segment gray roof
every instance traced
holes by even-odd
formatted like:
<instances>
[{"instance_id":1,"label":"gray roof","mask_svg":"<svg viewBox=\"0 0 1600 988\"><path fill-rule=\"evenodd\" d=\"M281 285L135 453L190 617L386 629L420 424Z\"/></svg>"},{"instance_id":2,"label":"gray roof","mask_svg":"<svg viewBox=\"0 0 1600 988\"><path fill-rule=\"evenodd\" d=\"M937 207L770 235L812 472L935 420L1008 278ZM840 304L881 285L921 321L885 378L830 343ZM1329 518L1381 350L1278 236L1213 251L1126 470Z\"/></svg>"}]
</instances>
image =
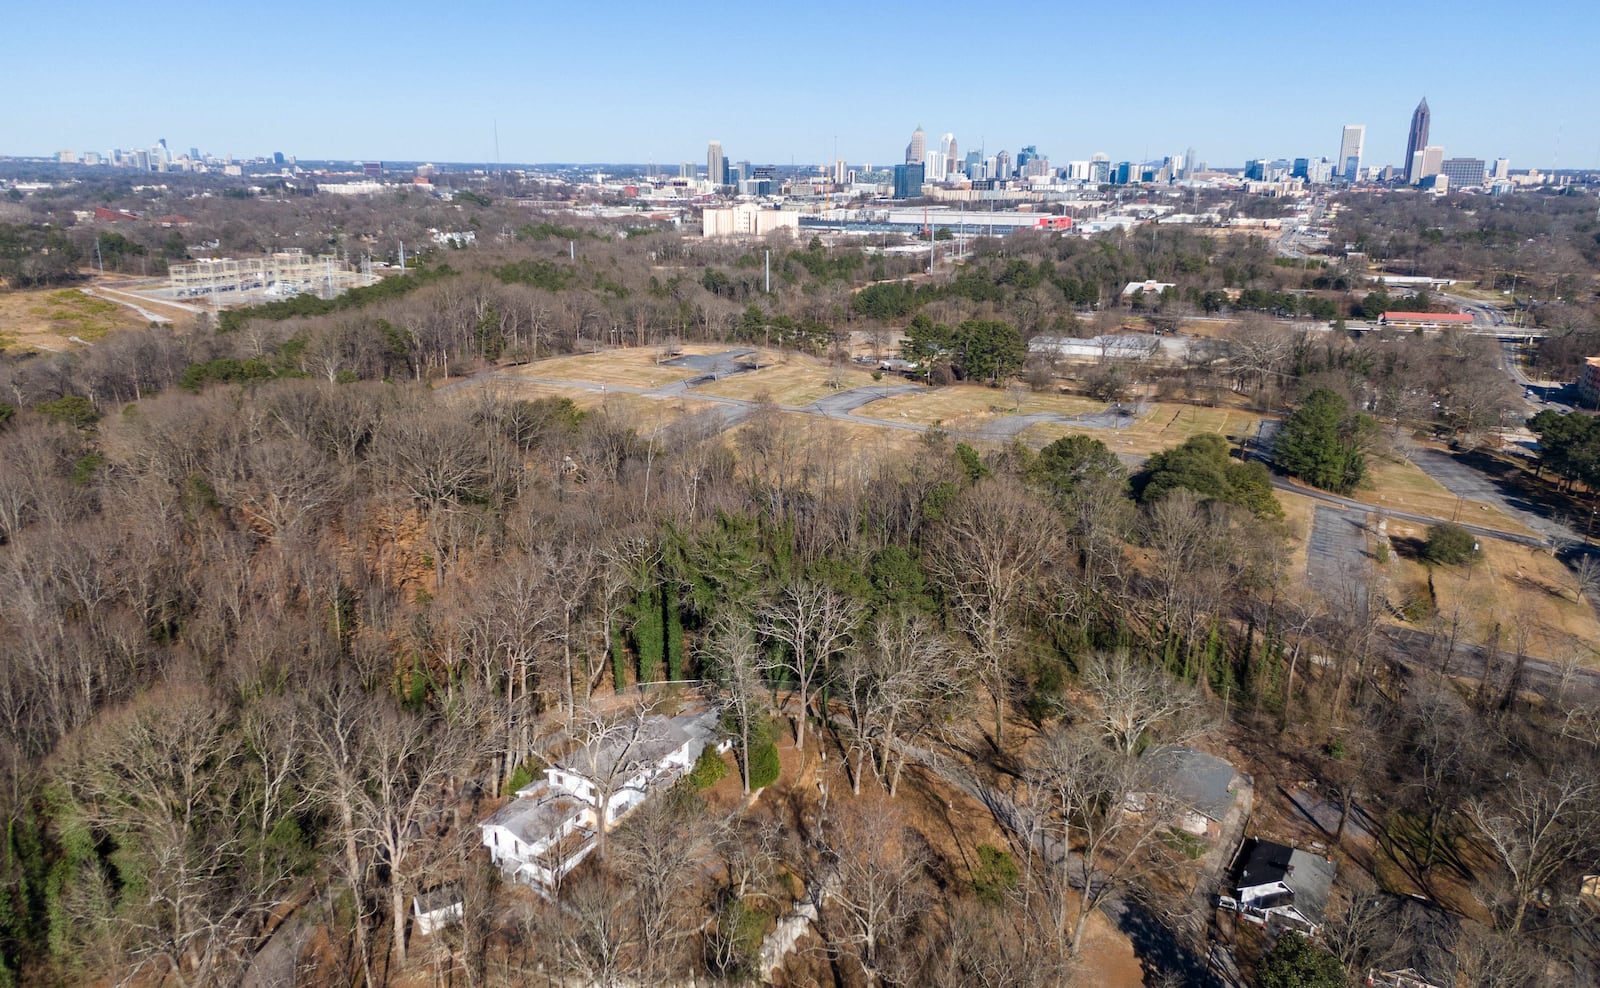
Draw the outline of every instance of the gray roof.
<instances>
[{"instance_id":1,"label":"gray roof","mask_svg":"<svg viewBox=\"0 0 1600 988\"><path fill-rule=\"evenodd\" d=\"M539 781L519 791L518 796L496 811L483 822L482 826L502 826L525 843L534 843L557 834L566 822L583 811L586 806L582 801L551 786L547 782Z\"/></svg>"},{"instance_id":2,"label":"gray roof","mask_svg":"<svg viewBox=\"0 0 1600 988\"><path fill-rule=\"evenodd\" d=\"M1282 881L1295 893L1295 905L1299 912L1312 922L1320 924L1324 918L1336 872L1336 865L1330 860L1318 855L1296 849L1291 855L1289 861L1289 872Z\"/></svg>"},{"instance_id":3,"label":"gray roof","mask_svg":"<svg viewBox=\"0 0 1600 988\"><path fill-rule=\"evenodd\" d=\"M1221 822L1232 807L1235 799L1234 786L1236 771L1230 763L1218 757L1185 746L1166 746L1148 751L1143 757L1153 781L1172 794L1181 804L1217 822Z\"/></svg>"},{"instance_id":4,"label":"gray roof","mask_svg":"<svg viewBox=\"0 0 1600 988\"><path fill-rule=\"evenodd\" d=\"M658 763L663 758L689 741L689 737L678 723L662 715L652 715L634 725L628 725L574 751L559 761L559 768L593 779L624 778L633 775L638 769Z\"/></svg>"},{"instance_id":5,"label":"gray roof","mask_svg":"<svg viewBox=\"0 0 1600 988\"><path fill-rule=\"evenodd\" d=\"M1235 887L1241 890L1280 881L1292 891L1295 907L1301 914L1314 923L1320 924L1324 917L1337 867L1332 861L1317 855L1272 842L1254 839L1247 844L1242 866Z\"/></svg>"}]
</instances>

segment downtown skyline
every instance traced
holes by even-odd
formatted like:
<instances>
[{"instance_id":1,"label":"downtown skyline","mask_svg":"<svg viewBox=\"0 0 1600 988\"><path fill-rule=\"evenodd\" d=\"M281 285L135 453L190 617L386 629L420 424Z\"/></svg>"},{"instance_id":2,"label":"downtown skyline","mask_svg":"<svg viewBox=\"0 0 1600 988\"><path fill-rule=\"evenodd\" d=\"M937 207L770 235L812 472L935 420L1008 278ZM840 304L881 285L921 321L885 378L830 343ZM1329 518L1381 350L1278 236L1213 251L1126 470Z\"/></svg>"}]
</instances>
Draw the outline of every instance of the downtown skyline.
<instances>
[{"instance_id":1,"label":"downtown skyline","mask_svg":"<svg viewBox=\"0 0 1600 988\"><path fill-rule=\"evenodd\" d=\"M401 1L378 13L289 2L266 18L218 5L181 13L186 49L171 51L176 18L101 0L88 0L79 15L95 29L75 38L69 70L48 41L60 30L56 12L39 6L10 15L9 33L20 40L0 125L0 154L47 155L177 135L216 154L252 155L291 147L302 159L673 163L704 160L707 140L720 140L730 158L772 163L893 163L903 159L906 136L920 122L931 135L954 132L963 149L1012 150L1033 144L1053 160L1085 159L1100 151L1116 159L1146 160L1195 148L1201 160L1230 169L1257 157L1337 156L1343 126L1365 123L1364 164L1404 166L1409 112L1425 95L1434 113L1430 142L1462 156L1511 158L1519 167L1582 168L1600 166L1600 127L1592 111L1600 83L1584 66L1600 14L1585 6L1557 4L1555 20L1504 19L1503 8L1467 2L1423 28L1298 9L1263 18L1242 10L1155 2L1137 13L1043 11L977 31L969 8L936 3L869 8L825 1L805 23L730 17L718 7L690 5L671 18L659 6L624 2L597 13L480 2L449 18L436 7ZM150 51L168 52L151 73Z\"/></svg>"}]
</instances>

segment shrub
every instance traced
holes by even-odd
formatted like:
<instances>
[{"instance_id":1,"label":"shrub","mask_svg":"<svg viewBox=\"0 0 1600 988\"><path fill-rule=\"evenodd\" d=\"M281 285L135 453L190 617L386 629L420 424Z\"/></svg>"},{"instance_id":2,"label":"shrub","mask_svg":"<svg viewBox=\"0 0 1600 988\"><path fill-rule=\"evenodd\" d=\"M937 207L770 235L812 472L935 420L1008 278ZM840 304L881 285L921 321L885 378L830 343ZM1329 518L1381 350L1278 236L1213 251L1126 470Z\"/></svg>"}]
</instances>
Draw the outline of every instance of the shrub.
<instances>
[{"instance_id":1,"label":"shrub","mask_svg":"<svg viewBox=\"0 0 1600 988\"><path fill-rule=\"evenodd\" d=\"M1449 523L1441 523L1429 527L1423 551L1424 557L1431 562L1441 565L1457 565L1468 561L1477 550L1477 544L1474 536L1461 526Z\"/></svg>"},{"instance_id":2,"label":"shrub","mask_svg":"<svg viewBox=\"0 0 1600 988\"><path fill-rule=\"evenodd\" d=\"M728 774L728 768L726 762L717 752L714 745L707 745L701 752L687 777L696 790L707 790Z\"/></svg>"},{"instance_id":3,"label":"shrub","mask_svg":"<svg viewBox=\"0 0 1600 988\"><path fill-rule=\"evenodd\" d=\"M1016 887L1020 879L1020 871L1015 861L1007 851L988 844L981 844L977 847L978 861L972 880L973 888L978 898L985 903L1000 904L1006 892Z\"/></svg>"},{"instance_id":4,"label":"shrub","mask_svg":"<svg viewBox=\"0 0 1600 988\"><path fill-rule=\"evenodd\" d=\"M777 781L780 773L780 763L778 750L776 745L772 740L764 739L758 743L752 743L747 770L748 787L753 791L764 788Z\"/></svg>"}]
</instances>

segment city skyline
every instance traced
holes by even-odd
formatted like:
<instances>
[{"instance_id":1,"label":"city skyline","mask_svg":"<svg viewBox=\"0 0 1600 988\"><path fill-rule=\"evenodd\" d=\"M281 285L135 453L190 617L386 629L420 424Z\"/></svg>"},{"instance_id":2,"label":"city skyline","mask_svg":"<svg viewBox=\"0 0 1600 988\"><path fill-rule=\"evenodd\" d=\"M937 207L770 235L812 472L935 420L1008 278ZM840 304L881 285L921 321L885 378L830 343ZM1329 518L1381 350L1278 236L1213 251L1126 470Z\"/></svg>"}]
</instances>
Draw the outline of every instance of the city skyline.
<instances>
[{"instance_id":1,"label":"city skyline","mask_svg":"<svg viewBox=\"0 0 1600 988\"><path fill-rule=\"evenodd\" d=\"M1192 146L1210 164L1235 168L1251 158L1338 157L1338 129L1353 119L1367 123L1363 164L1405 167L1406 111L1425 93L1435 113L1432 142L1458 153L1545 169L1600 166L1600 127L1591 111L1600 83L1582 69L1600 14L1583 6L1559 11L1561 22L1496 19L1492 65L1517 66L1487 86L1483 72L1441 72L1437 60L1416 58L1416 33L1299 8L1268 19L1173 3L1153 3L1134 20L1107 10L1031 13L1024 37L997 20L993 37L975 43L970 10L936 2L871 10L826 0L806 22L778 31L704 7L681 19L652 17L653 7L624 0L601 17L578 10L481 3L443 29L438 8L402 0L378 13L290 1L270 19L219 6L185 11L184 36L218 41L173 55L151 73L150 51L169 51L173 24L143 8L88 0L80 18L95 28L75 41L70 72L52 46L60 21L47 7L11 14L8 31L21 42L12 61L12 98L0 115L0 154L49 155L61 149L96 150L134 135L183 134L182 143L241 157L289 147L303 159L673 163L704 160L707 140L721 139L729 157L775 164L903 161L906 133L920 121L930 134L953 133L964 149L1037 147L1053 160L1086 159L1098 151L1125 160L1157 159ZM1497 8L1468 1L1426 27L1425 48L1454 54L1484 52L1483 19ZM1317 37L1299 60L1323 61L1339 83L1317 86L1230 51L1286 56L1286 38ZM938 86L902 66L940 53L961 52ZM1060 59L1041 57L1031 43L1058 37ZM761 67L741 83L739 65Z\"/></svg>"}]
</instances>

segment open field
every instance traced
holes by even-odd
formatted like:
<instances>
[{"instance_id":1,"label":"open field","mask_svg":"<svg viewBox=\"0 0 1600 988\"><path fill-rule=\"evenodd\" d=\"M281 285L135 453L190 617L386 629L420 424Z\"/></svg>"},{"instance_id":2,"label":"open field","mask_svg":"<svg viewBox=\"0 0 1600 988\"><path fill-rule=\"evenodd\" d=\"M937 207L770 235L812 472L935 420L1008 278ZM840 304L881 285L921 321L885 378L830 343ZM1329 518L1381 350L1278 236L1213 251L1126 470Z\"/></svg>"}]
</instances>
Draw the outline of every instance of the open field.
<instances>
[{"instance_id":1,"label":"open field","mask_svg":"<svg viewBox=\"0 0 1600 988\"><path fill-rule=\"evenodd\" d=\"M645 347L607 350L599 353L570 355L542 360L513 369L507 373L530 378L544 378L649 389L693 377L699 373L691 368L657 363L658 349ZM714 353L724 348L682 347L684 353Z\"/></svg>"},{"instance_id":2,"label":"open field","mask_svg":"<svg viewBox=\"0 0 1600 988\"><path fill-rule=\"evenodd\" d=\"M1434 602L1439 619L1449 626L1459 614L1463 639L1477 643L1490 640L1499 626L1499 648L1512 655L1518 650L1520 636L1526 636L1521 645L1530 654L1557 661L1576 659L1588 666L1600 666L1600 620L1590 602L1577 600L1573 576L1564 564L1544 550L1490 539L1481 540L1478 558L1468 565L1432 567ZM1400 552L1399 559L1384 567L1391 579L1390 599L1397 605L1407 596L1427 596L1428 567L1414 556L1426 534L1426 526L1390 521L1389 532Z\"/></svg>"},{"instance_id":3,"label":"open field","mask_svg":"<svg viewBox=\"0 0 1600 988\"><path fill-rule=\"evenodd\" d=\"M499 378L488 383L487 388L500 397L527 400L552 397L570 398L578 408L591 410L604 406L617 414L634 417L640 434L649 434L685 415L725 406L715 403L677 397L661 398L620 391L601 391L593 387L555 385L539 381L520 381L515 379ZM463 395L471 392L457 392Z\"/></svg>"},{"instance_id":4,"label":"open field","mask_svg":"<svg viewBox=\"0 0 1600 988\"><path fill-rule=\"evenodd\" d=\"M1263 416L1259 413L1228 407L1206 407L1183 404L1151 403L1146 412L1131 422L1125 429L1095 429L1052 423L1044 423L1030 427L1022 436L1037 443L1046 443L1067 434L1081 433L1099 438L1118 454L1147 455L1180 444L1188 438L1201 433L1212 433L1228 437L1253 436Z\"/></svg>"},{"instance_id":5,"label":"open field","mask_svg":"<svg viewBox=\"0 0 1600 988\"><path fill-rule=\"evenodd\" d=\"M763 350L755 357L763 365L758 370L736 374L695 387L694 392L753 401L764 396L780 405L803 406L835 392L875 384L870 373L851 365L836 370L825 361L802 355Z\"/></svg>"},{"instance_id":6,"label":"open field","mask_svg":"<svg viewBox=\"0 0 1600 988\"><path fill-rule=\"evenodd\" d=\"M1480 502L1460 499L1408 460L1387 456L1368 457L1369 480L1352 497L1381 509L1386 507L1525 534L1534 534L1525 526L1498 509Z\"/></svg>"},{"instance_id":7,"label":"open field","mask_svg":"<svg viewBox=\"0 0 1600 988\"><path fill-rule=\"evenodd\" d=\"M88 295L76 288L0 292L0 346L53 351L64 351L79 346L70 338L74 337L91 344L117 330L145 327L149 322L131 309L108 300Z\"/></svg>"},{"instance_id":8,"label":"open field","mask_svg":"<svg viewBox=\"0 0 1600 988\"><path fill-rule=\"evenodd\" d=\"M876 402L858 411L861 416L928 426L936 425L958 430L1000 417L1018 414L1049 413L1073 415L1103 411L1105 403L1089 399L1052 393L1024 392L1018 408L1017 396L1008 390L977 385L956 385L890 397Z\"/></svg>"}]
</instances>

